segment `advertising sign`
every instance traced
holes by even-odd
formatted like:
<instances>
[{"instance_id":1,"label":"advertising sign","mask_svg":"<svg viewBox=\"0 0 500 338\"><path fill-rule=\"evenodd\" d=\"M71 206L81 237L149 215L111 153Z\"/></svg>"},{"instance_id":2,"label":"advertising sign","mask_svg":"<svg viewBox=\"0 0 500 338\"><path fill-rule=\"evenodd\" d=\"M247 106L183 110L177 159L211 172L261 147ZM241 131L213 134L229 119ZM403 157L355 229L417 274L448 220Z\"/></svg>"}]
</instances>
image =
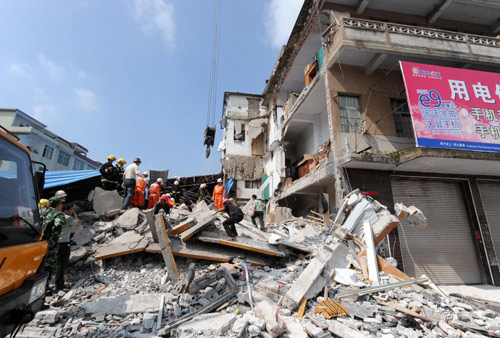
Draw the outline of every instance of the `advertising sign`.
<instances>
[{"instance_id":1,"label":"advertising sign","mask_svg":"<svg viewBox=\"0 0 500 338\"><path fill-rule=\"evenodd\" d=\"M417 146L477 151L500 152L500 74L485 72L405 62L400 62L404 80Z\"/></svg>"}]
</instances>

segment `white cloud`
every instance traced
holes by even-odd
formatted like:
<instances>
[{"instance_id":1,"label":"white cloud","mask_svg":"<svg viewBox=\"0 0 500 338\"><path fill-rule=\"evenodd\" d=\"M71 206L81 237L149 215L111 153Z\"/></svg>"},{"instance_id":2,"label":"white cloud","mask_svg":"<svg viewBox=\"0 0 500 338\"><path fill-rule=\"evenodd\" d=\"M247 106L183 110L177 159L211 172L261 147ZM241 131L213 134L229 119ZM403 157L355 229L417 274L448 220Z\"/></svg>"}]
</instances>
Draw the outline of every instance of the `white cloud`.
<instances>
[{"instance_id":1,"label":"white cloud","mask_svg":"<svg viewBox=\"0 0 500 338\"><path fill-rule=\"evenodd\" d=\"M163 0L134 0L134 8L136 17L146 32L159 32L166 45L169 49L173 49L176 44L175 34L176 32L176 27L174 15L175 10L173 3Z\"/></svg>"},{"instance_id":2,"label":"white cloud","mask_svg":"<svg viewBox=\"0 0 500 338\"><path fill-rule=\"evenodd\" d=\"M97 95L93 92L89 90L85 89L75 89L75 93L77 101L78 106L82 109L86 111L97 111L99 107L99 99Z\"/></svg>"},{"instance_id":3,"label":"white cloud","mask_svg":"<svg viewBox=\"0 0 500 338\"><path fill-rule=\"evenodd\" d=\"M273 47L280 48L287 42L296 20L304 1L305 0L270 0L265 6L265 13L266 28L269 44Z\"/></svg>"},{"instance_id":4,"label":"white cloud","mask_svg":"<svg viewBox=\"0 0 500 338\"><path fill-rule=\"evenodd\" d=\"M34 117L35 118L45 124L50 125L50 122L54 120L59 118L58 110L57 109L53 104L47 103L42 103L44 104L40 104L36 105L33 109Z\"/></svg>"},{"instance_id":5,"label":"white cloud","mask_svg":"<svg viewBox=\"0 0 500 338\"><path fill-rule=\"evenodd\" d=\"M61 66L56 65L53 61L49 60L43 53L38 54L38 59L40 63L45 70L49 75L52 80L56 82L61 82L65 74L65 69Z\"/></svg>"},{"instance_id":6,"label":"white cloud","mask_svg":"<svg viewBox=\"0 0 500 338\"><path fill-rule=\"evenodd\" d=\"M81 70L79 70L76 72L76 76L81 79L86 78L86 74L85 71Z\"/></svg>"},{"instance_id":7,"label":"white cloud","mask_svg":"<svg viewBox=\"0 0 500 338\"><path fill-rule=\"evenodd\" d=\"M28 79L32 77L31 74L28 69L29 69L29 66L26 64L21 64L13 62L14 63L11 63L8 69L8 72L22 77L28 78Z\"/></svg>"}]
</instances>

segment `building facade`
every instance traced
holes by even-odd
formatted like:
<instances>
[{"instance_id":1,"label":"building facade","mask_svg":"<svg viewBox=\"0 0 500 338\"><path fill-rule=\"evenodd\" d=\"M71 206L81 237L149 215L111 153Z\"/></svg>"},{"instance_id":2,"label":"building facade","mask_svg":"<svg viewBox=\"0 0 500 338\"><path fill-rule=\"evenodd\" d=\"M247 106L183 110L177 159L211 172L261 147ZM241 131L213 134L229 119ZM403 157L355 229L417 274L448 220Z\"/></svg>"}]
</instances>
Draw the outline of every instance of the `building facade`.
<instances>
[{"instance_id":1,"label":"building facade","mask_svg":"<svg viewBox=\"0 0 500 338\"><path fill-rule=\"evenodd\" d=\"M398 260L399 268L412 276L428 275L435 283L448 284L464 283L469 284L488 283L500 286L500 215L495 207L495 192L500 189L500 153L416 147L411 117L399 61L500 73L500 24L498 17L500 3L488 1L437 0L399 1L396 7L391 0L305 0L292 32L275 65L262 96L262 105L267 108L269 124L265 135L264 176L271 167L278 183L271 185L271 193L278 204L292 208L297 216L319 207L321 196L328 196L332 211L341 204L346 193L357 188L376 198L391 209L396 201L419 207L429 219L429 226L424 230L411 229L403 224L389 235L390 253ZM271 164L275 155L280 159Z\"/></svg>"},{"instance_id":2,"label":"building facade","mask_svg":"<svg viewBox=\"0 0 500 338\"><path fill-rule=\"evenodd\" d=\"M0 109L0 125L18 137L21 143L31 150L31 160L44 163L48 170L95 170L101 164L87 157L88 150L84 147L77 143L69 142L48 130L46 125L18 109Z\"/></svg>"}]
</instances>

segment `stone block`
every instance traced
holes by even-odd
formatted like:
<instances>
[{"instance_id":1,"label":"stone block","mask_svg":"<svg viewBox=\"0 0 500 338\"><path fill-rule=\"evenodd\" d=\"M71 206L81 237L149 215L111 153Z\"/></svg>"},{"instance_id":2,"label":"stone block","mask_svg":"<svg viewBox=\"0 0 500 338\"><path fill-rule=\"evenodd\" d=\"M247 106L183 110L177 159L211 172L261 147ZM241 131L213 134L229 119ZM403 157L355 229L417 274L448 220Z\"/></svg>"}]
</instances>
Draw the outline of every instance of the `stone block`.
<instances>
[{"instance_id":1,"label":"stone block","mask_svg":"<svg viewBox=\"0 0 500 338\"><path fill-rule=\"evenodd\" d=\"M136 228L138 222L139 214L139 209L137 208L133 208L128 210L123 214L116 220L115 219L115 224L123 229L128 230L132 230Z\"/></svg>"},{"instance_id":2,"label":"stone block","mask_svg":"<svg viewBox=\"0 0 500 338\"><path fill-rule=\"evenodd\" d=\"M176 331L178 336L201 335L205 337L222 336L226 335L235 321L236 321L236 313L209 313L207 314L202 314L197 316L191 320L178 326Z\"/></svg>"},{"instance_id":3,"label":"stone block","mask_svg":"<svg viewBox=\"0 0 500 338\"><path fill-rule=\"evenodd\" d=\"M112 210L120 209L122 205L122 198L116 190L111 191L107 191L97 186L94 191L89 194L89 200L92 200L93 204L93 208L96 213L100 216Z\"/></svg>"}]
</instances>

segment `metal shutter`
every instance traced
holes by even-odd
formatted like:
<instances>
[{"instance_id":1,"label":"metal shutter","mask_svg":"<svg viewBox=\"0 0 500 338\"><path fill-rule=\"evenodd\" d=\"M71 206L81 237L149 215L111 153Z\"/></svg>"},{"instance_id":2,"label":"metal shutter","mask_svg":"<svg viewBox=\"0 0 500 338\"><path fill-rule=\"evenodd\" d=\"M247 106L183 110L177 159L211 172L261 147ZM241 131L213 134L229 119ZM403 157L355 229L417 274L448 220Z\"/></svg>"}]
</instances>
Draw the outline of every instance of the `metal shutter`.
<instances>
[{"instance_id":1,"label":"metal shutter","mask_svg":"<svg viewBox=\"0 0 500 338\"><path fill-rule=\"evenodd\" d=\"M500 191L500 183L479 183L479 187L481 198L484 208L493 243L494 249L496 253L498 259L500 259L500 209L498 203L498 195Z\"/></svg>"},{"instance_id":2,"label":"metal shutter","mask_svg":"<svg viewBox=\"0 0 500 338\"><path fill-rule=\"evenodd\" d=\"M482 282L478 260L475 248L473 244L472 234L459 183L417 180L403 180L393 179L392 184L394 203L401 202L408 206L414 205L422 210L428 221L428 226L423 230L412 228L403 222L402 226L405 233L399 228L399 237L405 273L411 276L418 277L423 274L427 275L434 282L438 284L478 284ZM406 245L405 236L408 244L409 252ZM413 263L410 253L417 265Z\"/></svg>"}]
</instances>

